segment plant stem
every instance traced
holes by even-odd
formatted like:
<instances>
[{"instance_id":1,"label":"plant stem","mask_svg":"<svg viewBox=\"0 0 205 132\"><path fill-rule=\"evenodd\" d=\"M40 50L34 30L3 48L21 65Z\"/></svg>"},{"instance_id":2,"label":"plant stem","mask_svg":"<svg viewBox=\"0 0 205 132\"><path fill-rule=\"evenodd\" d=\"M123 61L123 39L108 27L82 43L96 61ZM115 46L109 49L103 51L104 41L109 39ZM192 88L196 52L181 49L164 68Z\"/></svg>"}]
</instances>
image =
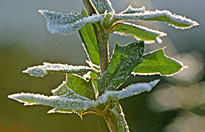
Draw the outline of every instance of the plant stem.
<instances>
[{"instance_id":1,"label":"plant stem","mask_svg":"<svg viewBox=\"0 0 205 132\"><path fill-rule=\"evenodd\" d=\"M99 31L101 32L97 32L97 36L98 44L99 51L100 65L101 73L105 73L104 72L107 68L109 61L109 46L108 42L110 34L109 32L105 32L104 30Z\"/></svg>"},{"instance_id":2,"label":"plant stem","mask_svg":"<svg viewBox=\"0 0 205 132\"><path fill-rule=\"evenodd\" d=\"M104 118L110 131L111 132L117 132L116 124L115 123L112 115L111 114L109 109L106 109L104 114L103 115Z\"/></svg>"},{"instance_id":3,"label":"plant stem","mask_svg":"<svg viewBox=\"0 0 205 132\"><path fill-rule=\"evenodd\" d=\"M110 34L110 32L103 28L99 22L97 25L93 24L93 25L95 32L97 38L99 51L100 65L101 73L103 73L106 69L108 65L109 59L109 47L108 42ZM96 13L89 0L83 0L84 5L86 8L89 16L93 15L91 14L96 14Z\"/></svg>"}]
</instances>

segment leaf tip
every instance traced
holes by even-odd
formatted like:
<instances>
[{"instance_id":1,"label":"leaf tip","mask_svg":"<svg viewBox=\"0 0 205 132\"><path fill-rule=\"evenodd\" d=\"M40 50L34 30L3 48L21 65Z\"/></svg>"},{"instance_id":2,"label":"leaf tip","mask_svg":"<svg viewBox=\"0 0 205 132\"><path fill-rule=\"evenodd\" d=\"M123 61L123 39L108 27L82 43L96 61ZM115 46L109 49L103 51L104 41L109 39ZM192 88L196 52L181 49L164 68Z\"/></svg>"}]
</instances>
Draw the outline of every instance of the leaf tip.
<instances>
[{"instance_id":1,"label":"leaf tip","mask_svg":"<svg viewBox=\"0 0 205 132\"><path fill-rule=\"evenodd\" d=\"M151 81L150 84L151 87L155 87L160 81L160 79L156 79L158 80Z\"/></svg>"},{"instance_id":2,"label":"leaf tip","mask_svg":"<svg viewBox=\"0 0 205 132\"><path fill-rule=\"evenodd\" d=\"M37 11L41 14L43 14L43 10L39 10Z\"/></svg>"},{"instance_id":3,"label":"leaf tip","mask_svg":"<svg viewBox=\"0 0 205 132\"><path fill-rule=\"evenodd\" d=\"M188 66L184 65L182 67L183 69L188 68Z\"/></svg>"},{"instance_id":4,"label":"leaf tip","mask_svg":"<svg viewBox=\"0 0 205 132\"><path fill-rule=\"evenodd\" d=\"M169 47L167 46L166 46L162 48L163 51L163 53L165 49Z\"/></svg>"},{"instance_id":5,"label":"leaf tip","mask_svg":"<svg viewBox=\"0 0 205 132\"><path fill-rule=\"evenodd\" d=\"M13 94L12 95L8 95L8 98L13 99L14 99Z\"/></svg>"},{"instance_id":6,"label":"leaf tip","mask_svg":"<svg viewBox=\"0 0 205 132\"><path fill-rule=\"evenodd\" d=\"M38 11L40 14L44 15L46 10L40 10L42 9L38 10Z\"/></svg>"},{"instance_id":7,"label":"leaf tip","mask_svg":"<svg viewBox=\"0 0 205 132\"><path fill-rule=\"evenodd\" d=\"M25 70L21 72L24 73L26 73L30 75L30 76L39 77L43 77L48 74L47 71L46 71L41 68L37 67L29 67Z\"/></svg>"}]
</instances>

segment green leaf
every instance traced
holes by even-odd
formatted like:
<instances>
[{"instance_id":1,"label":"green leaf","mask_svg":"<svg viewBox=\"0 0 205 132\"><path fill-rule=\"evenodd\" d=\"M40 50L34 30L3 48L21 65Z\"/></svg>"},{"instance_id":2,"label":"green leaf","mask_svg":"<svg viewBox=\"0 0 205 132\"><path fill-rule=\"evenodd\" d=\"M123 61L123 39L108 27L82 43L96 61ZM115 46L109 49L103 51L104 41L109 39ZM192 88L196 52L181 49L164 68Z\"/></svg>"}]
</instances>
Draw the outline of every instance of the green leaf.
<instances>
[{"instance_id":1,"label":"green leaf","mask_svg":"<svg viewBox=\"0 0 205 132\"><path fill-rule=\"evenodd\" d=\"M100 21L105 17L102 15L95 15L87 17L83 16L80 14L76 13L72 13L68 14L57 12L45 10L39 10L39 11L42 15L46 17L47 21L47 27L48 31L52 33L69 34L71 32L77 31L78 30L84 26L84 25L88 23L92 23Z\"/></svg>"},{"instance_id":2,"label":"green leaf","mask_svg":"<svg viewBox=\"0 0 205 132\"><path fill-rule=\"evenodd\" d=\"M105 92L103 91L106 90L114 90L118 88L129 76L130 74L136 67L138 65L142 62L142 56L144 52L144 43L141 41L137 42L134 42L124 46L120 45L117 42L112 57L107 69L106 70L101 76L101 77L97 79L98 88L100 92L100 95Z\"/></svg>"},{"instance_id":3,"label":"green leaf","mask_svg":"<svg viewBox=\"0 0 205 132\"><path fill-rule=\"evenodd\" d=\"M64 96L68 98L76 99L89 100L88 98L81 96L73 91L72 89L67 86L67 82L65 81L60 85L59 84L58 88L52 90L53 95L56 96Z\"/></svg>"},{"instance_id":4,"label":"green leaf","mask_svg":"<svg viewBox=\"0 0 205 132\"><path fill-rule=\"evenodd\" d=\"M24 105L42 105L54 107L60 109L71 109L76 111L79 110L86 110L92 105L94 101L88 100L76 99L68 98L65 96L47 96L38 94L26 93L17 93L19 94L14 94L7 96L12 99L13 99L22 103L24 103Z\"/></svg>"},{"instance_id":5,"label":"green leaf","mask_svg":"<svg viewBox=\"0 0 205 132\"><path fill-rule=\"evenodd\" d=\"M57 64L45 63L44 61L43 65L36 66L30 67L28 67L25 71L24 69L23 73L27 73L31 76L38 77L43 77L49 73L72 73L81 74L85 73L89 71L93 71L95 69L85 66L75 66L64 64Z\"/></svg>"},{"instance_id":6,"label":"green leaf","mask_svg":"<svg viewBox=\"0 0 205 132\"><path fill-rule=\"evenodd\" d=\"M162 40L158 37L166 36L166 33L161 32L154 30L141 26L129 23L121 23L117 25L116 25L114 29L112 29L116 32L115 33L126 36L131 36L138 40L142 40L146 43L151 43L155 42L155 40L160 43L161 41Z\"/></svg>"},{"instance_id":7,"label":"green leaf","mask_svg":"<svg viewBox=\"0 0 205 132\"><path fill-rule=\"evenodd\" d=\"M87 80L80 76L75 74L67 74L66 77L67 84L69 88L70 88L76 93L80 95L88 98L94 100L95 98L95 94L94 89L92 85L91 81L86 82L88 81Z\"/></svg>"},{"instance_id":8,"label":"green leaf","mask_svg":"<svg viewBox=\"0 0 205 132\"><path fill-rule=\"evenodd\" d=\"M168 57L164 54L164 48L157 50L153 52L146 54L143 58L144 61L139 65L136 68L132 73L132 74L143 75L151 75L158 74L164 76L171 76L177 73L183 69L184 67L182 63L172 58Z\"/></svg>"},{"instance_id":9,"label":"green leaf","mask_svg":"<svg viewBox=\"0 0 205 132\"><path fill-rule=\"evenodd\" d=\"M168 23L176 28L184 29L199 25L197 22L190 19L188 19L179 15L172 14L170 11L165 10L159 11L161 10L157 10L155 11L146 11L138 13L128 14L114 14L114 18L121 20L141 20L156 21L160 21Z\"/></svg>"},{"instance_id":10,"label":"green leaf","mask_svg":"<svg viewBox=\"0 0 205 132\"><path fill-rule=\"evenodd\" d=\"M90 2L97 14L104 14L105 11L112 12L114 13L115 12L111 4L110 0L89 0Z\"/></svg>"},{"instance_id":11,"label":"green leaf","mask_svg":"<svg viewBox=\"0 0 205 132\"><path fill-rule=\"evenodd\" d=\"M83 46L86 52L89 59L90 60L95 64L98 65L100 64L99 57L99 51L96 37L93 27L91 23L87 23L86 25L79 30L79 33L83 42ZM87 16L87 15L84 9L82 9L81 13L83 16Z\"/></svg>"}]
</instances>

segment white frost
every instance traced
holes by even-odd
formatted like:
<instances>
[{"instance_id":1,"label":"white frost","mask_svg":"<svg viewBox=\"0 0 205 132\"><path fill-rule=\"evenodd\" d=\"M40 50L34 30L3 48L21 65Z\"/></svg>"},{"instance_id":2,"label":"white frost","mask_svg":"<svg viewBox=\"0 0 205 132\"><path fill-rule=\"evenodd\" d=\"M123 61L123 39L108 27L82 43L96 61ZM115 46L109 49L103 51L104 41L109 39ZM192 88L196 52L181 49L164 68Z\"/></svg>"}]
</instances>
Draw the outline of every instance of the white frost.
<instances>
[{"instance_id":1,"label":"white frost","mask_svg":"<svg viewBox=\"0 0 205 132\"><path fill-rule=\"evenodd\" d=\"M64 64L55 64L47 63L43 63L43 65L36 66L30 67L28 67L25 71L24 69L23 73L27 73L31 76L40 77L42 77L46 75L50 72L63 73L85 73L89 71L91 71L94 69L86 66L76 66Z\"/></svg>"}]
</instances>

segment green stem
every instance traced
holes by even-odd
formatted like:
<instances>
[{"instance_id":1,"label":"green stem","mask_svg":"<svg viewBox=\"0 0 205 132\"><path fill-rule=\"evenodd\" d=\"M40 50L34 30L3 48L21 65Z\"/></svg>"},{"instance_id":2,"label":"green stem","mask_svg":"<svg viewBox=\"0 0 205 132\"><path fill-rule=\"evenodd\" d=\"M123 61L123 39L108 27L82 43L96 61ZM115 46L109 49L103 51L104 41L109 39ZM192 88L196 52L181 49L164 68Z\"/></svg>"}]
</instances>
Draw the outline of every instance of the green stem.
<instances>
[{"instance_id":1,"label":"green stem","mask_svg":"<svg viewBox=\"0 0 205 132\"><path fill-rule=\"evenodd\" d=\"M110 34L109 32L105 32L104 30L99 31L101 32L97 32L97 36L98 44L99 51L100 65L101 73L105 73L104 72L107 68L109 61L109 46L108 42Z\"/></svg>"}]
</instances>

